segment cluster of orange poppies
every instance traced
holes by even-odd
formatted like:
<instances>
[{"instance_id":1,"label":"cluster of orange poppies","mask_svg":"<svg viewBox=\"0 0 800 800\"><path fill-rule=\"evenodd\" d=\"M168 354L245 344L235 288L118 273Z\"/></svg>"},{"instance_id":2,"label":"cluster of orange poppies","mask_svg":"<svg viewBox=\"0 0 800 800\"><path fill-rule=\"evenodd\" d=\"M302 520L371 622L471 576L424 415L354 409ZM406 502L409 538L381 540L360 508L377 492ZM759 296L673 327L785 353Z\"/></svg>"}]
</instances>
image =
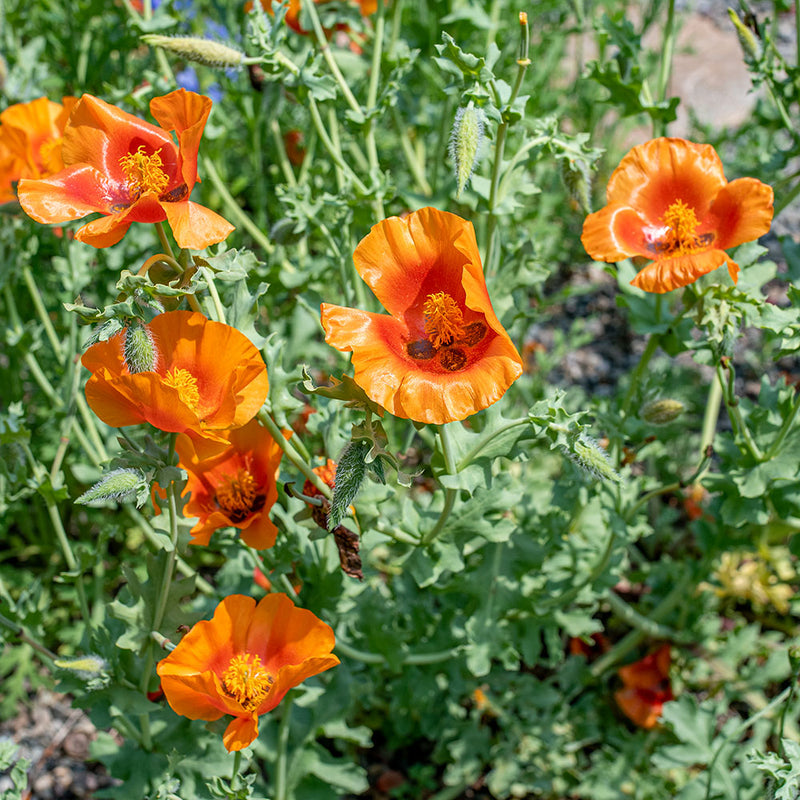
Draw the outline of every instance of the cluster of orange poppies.
<instances>
[{"instance_id":1,"label":"cluster of orange poppies","mask_svg":"<svg viewBox=\"0 0 800 800\"><path fill-rule=\"evenodd\" d=\"M499 400L522 371L522 359L491 306L472 223L433 207L378 222L354 250L355 268L389 314L379 314L323 303L320 312L328 344L351 353L356 381L372 400L396 416L434 425L463 419ZM214 529L238 527L245 543L259 549L273 546L278 531L268 514L277 497L276 476L283 449L254 419L269 393L266 367L257 349L240 331L193 312L169 310L145 326L134 322L114 337L89 347L81 361L92 373L86 385L86 399L102 421L116 427L146 422L176 435L179 464L188 473L186 515L199 519L191 531L194 544L207 544ZM198 146L212 106L208 98L181 89L150 101L155 126L95 97L65 98L62 105L42 99L7 109L0 118L0 200L13 200L16 180L19 204L35 221L59 224L98 212L74 237L97 248L118 243L133 222L168 223L180 248L201 249L225 239L234 228L218 214L188 199L197 181ZM632 149L610 178L607 206L586 219L582 240L592 257L610 262L633 256L651 261L632 282L646 291L663 292L682 287L725 262L734 282L739 269L724 250L767 232L772 218L772 189L752 178L726 182L719 159L711 147L663 137ZM222 600L211 621L198 623L157 667L167 699L179 714L210 720L233 715L223 740L230 751L246 747L257 735L257 716L273 708L293 685L338 663L331 628L281 594L270 594L259 603L239 595Z\"/></svg>"}]
</instances>

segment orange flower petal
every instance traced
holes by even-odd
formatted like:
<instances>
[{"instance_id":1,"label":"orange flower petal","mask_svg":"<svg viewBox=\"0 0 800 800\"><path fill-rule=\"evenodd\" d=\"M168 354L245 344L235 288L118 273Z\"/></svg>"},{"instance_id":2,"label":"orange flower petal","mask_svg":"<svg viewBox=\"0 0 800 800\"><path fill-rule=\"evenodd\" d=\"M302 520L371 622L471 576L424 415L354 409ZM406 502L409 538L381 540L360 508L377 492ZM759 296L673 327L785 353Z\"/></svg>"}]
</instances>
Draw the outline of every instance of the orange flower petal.
<instances>
[{"instance_id":1,"label":"orange flower petal","mask_svg":"<svg viewBox=\"0 0 800 800\"><path fill-rule=\"evenodd\" d=\"M231 721L223 735L223 744L229 752L233 752L241 750L250 745L258 737L258 720L256 715L251 716L237 716Z\"/></svg>"},{"instance_id":2,"label":"orange flower petal","mask_svg":"<svg viewBox=\"0 0 800 800\"><path fill-rule=\"evenodd\" d=\"M713 146L693 143L683 139L661 137L649 141L632 149L622 160L610 178L607 189L607 200L609 205L627 205L638 209L655 224L677 196L682 198L684 202L704 213L715 196L726 184L722 164Z\"/></svg>"},{"instance_id":3,"label":"orange flower petal","mask_svg":"<svg viewBox=\"0 0 800 800\"><path fill-rule=\"evenodd\" d=\"M663 703L652 703L640 690L633 688L625 688L615 691L614 698L624 714L637 725L645 729L652 729L656 725L663 708Z\"/></svg>"},{"instance_id":4,"label":"orange flower petal","mask_svg":"<svg viewBox=\"0 0 800 800\"><path fill-rule=\"evenodd\" d=\"M356 248L353 258L356 269L388 312L396 316L402 315L422 295L428 294L432 289L425 286L432 271L436 272L434 290L460 292L462 272L465 265L476 262L480 271L480 259L472 224L455 215L428 206L404 217L391 217L376 224Z\"/></svg>"},{"instance_id":5,"label":"orange flower petal","mask_svg":"<svg viewBox=\"0 0 800 800\"><path fill-rule=\"evenodd\" d=\"M216 720L229 713L219 695L215 675L210 672L199 674L184 674L171 672L168 667L162 667L165 661L160 661L157 669L161 682L162 689L167 697L170 707L177 713L191 719Z\"/></svg>"},{"instance_id":6,"label":"orange flower petal","mask_svg":"<svg viewBox=\"0 0 800 800\"><path fill-rule=\"evenodd\" d=\"M87 164L96 168L105 178L125 185L126 177L120 161L131 152L135 152L139 145L144 145L149 153L159 150L164 172L169 175L174 183L177 175L178 152L173 140L165 131L96 97L87 94L82 96L74 108L64 132L62 156L66 165Z\"/></svg>"},{"instance_id":7,"label":"orange flower petal","mask_svg":"<svg viewBox=\"0 0 800 800\"><path fill-rule=\"evenodd\" d=\"M35 220L41 223L61 223L80 218L94 212L109 213L109 201L102 188L102 175L88 164L68 168L48 178L37 180L21 180L18 189L18 197L23 210Z\"/></svg>"},{"instance_id":8,"label":"orange flower petal","mask_svg":"<svg viewBox=\"0 0 800 800\"><path fill-rule=\"evenodd\" d=\"M720 191L710 209L710 215L715 218L717 233L716 247L727 249L758 238L770 230L773 214L773 202L774 194L771 187L753 178L741 178L731 182Z\"/></svg>"},{"instance_id":9,"label":"orange flower petal","mask_svg":"<svg viewBox=\"0 0 800 800\"><path fill-rule=\"evenodd\" d=\"M212 106L210 98L187 91L183 89L179 89L164 96L153 98L150 103L150 112L164 130L176 132L179 142L179 170L187 186L194 186L197 180L197 160L200 141Z\"/></svg>"},{"instance_id":10,"label":"orange flower petal","mask_svg":"<svg viewBox=\"0 0 800 800\"><path fill-rule=\"evenodd\" d=\"M161 206L179 247L191 249L203 249L210 245L224 240L236 228L222 217L206 207L187 200L182 202L162 202Z\"/></svg>"},{"instance_id":11,"label":"orange flower petal","mask_svg":"<svg viewBox=\"0 0 800 800\"><path fill-rule=\"evenodd\" d=\"M735 284L740 270L738 266L723 250L711 250L700 253L652 262L646 266L636 275L631 284L647 292L662 293L687 285L724 264L727 264L731 278Z\"/></svg>"}]
</instances>

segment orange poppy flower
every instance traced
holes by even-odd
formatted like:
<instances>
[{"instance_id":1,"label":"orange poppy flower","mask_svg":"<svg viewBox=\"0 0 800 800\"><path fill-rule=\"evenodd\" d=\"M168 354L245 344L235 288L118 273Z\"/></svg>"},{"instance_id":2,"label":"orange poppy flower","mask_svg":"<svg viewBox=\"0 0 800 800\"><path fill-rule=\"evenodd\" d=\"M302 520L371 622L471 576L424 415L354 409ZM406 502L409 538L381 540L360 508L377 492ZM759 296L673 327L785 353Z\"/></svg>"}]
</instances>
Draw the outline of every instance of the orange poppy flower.
<instances>
[{"instance_id":1,"label":"orange poppy flower","mask_svg":"<svg viewBox=\"0 0 800 800\"><path fill-rule=\"evenodd\" d=\"M296 607L285 594L269 594L256 605L255 600L242 594L226 597L217 607L212 620L197 622L167 657L159 662L157 669L167 701L175 712L188 718L214 721L227 714L234 716L223 736L223 742L228 751L242 750L258 737L258 716L274 709L290 689L307 679L341 663L331 652L335 644L333 630L308 610Z\"/></svg>"},{"instance_id":2,"label":"orange poppy flower","mask_svg":"<svg viewBox=\"0 0 800 800\"><path fill-rule=\"evenodd\" d=\"M151 99L150 110L160 127L148 123L91 95L84 95L74 108L64 131L62 153L65 168L47 179L21 181L18 188L19 201L26 213L41 223L63 223L99 211L103 216L90 222L77 231L76 238L95 247L111 246L120 240L133 222L168 222L180 248L202 249L227 237L234 227L214 212L188 199L197 181L197 159L199 144L212 104L209 98L180 89L165 96ZM174 143L169 131L176 131L179 145Z\"/></svg>"},{"instance_id":3,"label":"orange poppy flower","mask_svg":"<svg viewBox=\"0 0 800 800\"><path fill-rule=\"evenodd\" d=\"M670 657L670 645L664 644L656 651L638 661L620 668L617 673L625 686L614 693L615 700L624 714L638 726L649 730L655 726L662 711L664 703L673 699L669 676Z\"/></svg>"},{"instance_id":4,"label":"orange poppy flower","mask_svg":"<svg viewBox=\"0 0 800 800\"><path fill-rule=\"evenodd\" d=\"M190 531L192 538L189 544L208 545L213 532L220 528L231 526L241 530L241 538L247 545L256 549L265 549L273 546L277 535L277 528L268 515L278 496L276 479L283 451L265 428L255 418L244 426L225 433L228 446L216 447L216 452L207 453L208 446L182 434L176 441L179 464L188 473L188 481L183 493L192 495L182 510L185 517L197 517L199 521Z\"/></svg>"},{"instance_id":5,"label":"orange poppy flower","mask_svg":"<svg viewBox=\"0 0 800 800\"><path fill-rule=\"evenodd\" d=\"M741 178L728 183L724 176L722 163L713 147L674 138L657 138L632 149L612 174L607 187L607 206L585 218L581 242L595 260L614 262L633 256L651 260L634 278L632 285L649 292L663 293L689 284L725 263L733 282L737 281L739 267L724 251L757 238L771 229L773 190L755 178Z\"/></svg>"},{"instance_id":6,"label":"orange poppy flower","mask_svg":"<svg viewBox=\"0 0 800 800\"><path fill-rule=\"evenodd\" d=\"M61 155L62 136L68 117L78 98L64 97L61 104L42 97L29 102L14 104L0 113L0 203L16 200L13 184L22 178L39 178L51 175L64 167Z\"/></svg>"},{"instance_id":7,"label":"orange poppy flower","mask_svg":"<svg viewBox=\"0 0 800 800\"><path fill-rule=\"evenodd\" d=\"M198 312L172 311L158 315L146 326L153 351L154 369L131 372L124 356L125 331L91 346L82 357L82 364L93 373L86 385L86 398L94 413L109 426L118 427L148 422L163 431L185 433L226 443L225 431L243 426L254 417L267 397L268 381L266 367L258 350L245 335L230 326L209 320Z\"/></svg>"},{"instance_id":8,"label":"orange poppy flower","mask_svg":"<svg viewBox=\"0 0 800 800\"><path fill-rule=\"evenodd\" d=\"M354 380L372 400L396 416L421 422L439 424L462 419L496 402L523 370L520 356L497 318L488 295L472 224L456 215L428 207L402 218L392 217L377 224L358 245L353 256L356 269L391 316L383 315L322 303L321 312L327 342L341 351L353 351Z\"/></svg>"}]
</instances>

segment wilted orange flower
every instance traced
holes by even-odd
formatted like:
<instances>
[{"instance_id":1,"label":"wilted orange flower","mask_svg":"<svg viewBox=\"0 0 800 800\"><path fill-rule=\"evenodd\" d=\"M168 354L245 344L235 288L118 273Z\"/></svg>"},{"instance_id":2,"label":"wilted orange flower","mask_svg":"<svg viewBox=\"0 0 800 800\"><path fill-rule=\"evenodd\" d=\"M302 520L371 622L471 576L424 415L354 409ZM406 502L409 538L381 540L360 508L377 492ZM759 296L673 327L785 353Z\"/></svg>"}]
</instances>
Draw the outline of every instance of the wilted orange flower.
<instances>
[{"instance_id":1,"label":"wilted orange flower","mask_svg":"<svg viewBox=\"0 0 800 800\"><path fill-rule=\"evenodd\" d=\"M607 189L607 206L585 218L582 241L591 258L612 263L630 257L639 257L653 261L641 270L631 283L647 292L663 293L689 284L725 263L733 282L737 281L739 267L724 251L755 239L771 229L773 190L755 178L741 178L727 183L720 160L713 147L675 138L657 138L634 148L625 156L610 178Z\"/></svg>"},{"instance_id":2,"label":"wilted orange flower","mask_svg":"<svg viewBox=\"0 0 800 800\"><path fill-rule=\"evenodd\" d=\"M39 178L51 175L64 167L61 155L62 135L68 117L78 98L64 97L61 104L42 97L29 102L14 104L0 113L0 204L16 200L13 184L22 178Z\"/></svg>"},{"instance_id":3,"label":"wilted orange flower","mask_svg":"<svg viewBox=\"0 0 800 800\"><path fill-rule=\"evenodd\" d=\"M198 312L171 311L156 316L146 329L151 339L155 364L152 369L131 372L124 353L126 331L91 346L82 357L82 364L93 373L86 385L86 398L94 413L109 426L118 427L148 422L163 431L185 433L227 443L225 431L240 427L251 420L260 409L268 394L268 378L265 364L258 350L245 335L230 326L209 320Z\"/></svg>"},{"instance_id":4,"label":"wilted orange flower","mask_svg":"<svg viewBox=\"0 0 800 800\"><path fill-rule=\"evenodd\" d=\"M241 538L247 545L256 549L273 547L277 534L277 528L268 516L278 496L276 478L283 451L266 429L261 426L256 419L252 419L248 424L224 434L228 446L216 445L210 453L206 443L181 434L176 441L179 464L188 473L188 480L183 493L192 495L182 510L185 517L198 517L198 522L190 531L192 537L190 544L207 545L213 532L220 528L231 526L241 530Z\"/></svg>"},{"instance_id":5,"label":"wilted orange flower","mask_svg":"<svg viewBox=\"0 0 800 800\"><path fill-rule=\"evenodd\" d=\"M623 683L623 687L615 692L614 696L622 712L638 726L649 729L655 726L663 708L663 704L673 699L669 676L670 656L670 645L664 644L656 651L638 661L620 668L618 674Z\"/></svg>"},{"instance_id":6,"label":"wilted orange flower","mask_svg":"<svg viewBox=\"0 0 800 800\"><path fill-rule=\"evenodd\" d=\"M42 223L61 223L98 212L105 216L90 222L77 231L75 238L96 247L111 246L120 240L133 222L155 223L167 220L180 248L202 249L227 237L234 227L214 212L188 199L197 181L197 159L200 140L212 105L210 98L180 89L167 95L151 99L150 110L160 127L148 123L91 95L84 95L74 108L64 131L62 153L65 168L47 179L21 181L18 188L19 203L31 217ZM174 143L170 131L177 133L178 145Z\"/></svg>"},{"instance_id":7,"label":"wilted orange flower","mask_svg":"<svg viewBox=\"0 0 800 800\"><path fill-rule=\"evenodd\" d=\"M391 316L383 315L322 303L321 312L327 342L341 351L353 351L354 380L372 400L396 416L436 424L464 419L498 400L523 370L520 356L494 313L488 294L472 224L456 215L428 207L402 218L392 217L377 224L358 245L353 256L356 269Z\"/></svg>"},{"instance_id":8,"label":"wilted orange flower","mask_svg":"<svg viewBox=\"0 0 800 800\"><path fill-rule=\"evenodd\" d=\"M242 595L233 595L226 598L217 606L212 620L197 622L167 657L158 663L157 671L168 703L176 713L194 719L214 721L227 714L234 716L223 736L223 742L228 751L242 750L258 737L258 717L276 707L289 690L304 680L341 663L331 652L335 644L333 630L310 611L296 607L285 594L269 594L256 605L255 599Z\"/></svg>"}]
</instances>

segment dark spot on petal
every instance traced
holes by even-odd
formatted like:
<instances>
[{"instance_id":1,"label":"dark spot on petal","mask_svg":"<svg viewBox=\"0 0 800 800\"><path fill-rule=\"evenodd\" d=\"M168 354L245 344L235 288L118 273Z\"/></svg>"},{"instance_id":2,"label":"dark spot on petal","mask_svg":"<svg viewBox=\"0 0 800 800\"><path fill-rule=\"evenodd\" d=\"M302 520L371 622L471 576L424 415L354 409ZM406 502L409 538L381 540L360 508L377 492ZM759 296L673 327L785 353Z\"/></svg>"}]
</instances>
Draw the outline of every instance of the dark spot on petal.
<instances>
[{"instance_id":1,"label":"dark spot on petal","mask_svg":"<svg viewBox=\"0 0 800 800\"><path fill-rule=\"evenodd\" d=\"M481 341L485 336L487 332L487 327L482 321L474 321L462 327L461 333L457 339L457 343L465 346L472 347Z\"/></svg>"},{"instance_id":2,"label":"dark spot on petal","mask_svg":"<svg viewBox=\"0 0 800 800\"><path fill-rule=\"evenodd\" d=\"M463 368L467 361L467 357L464 351L459 348L454 348L448 347L442 349L439 353L439 361L442 367L450 371L457 371Z\"/></svg>"},{"instance_id":3,"label":"dark spot on petal","mask_svg":"<svg viewBox=\"0 0 800 800\"><path fill-rule=\"evenodd\" d=\"M714 242L715 238L715 234L712 232L707 232L695 238L695 243L697 246L706 247L710 245Z\"/></svg>"},{"instance_id":4,"label":"dark spot on petal","mask_svg":"<svg viewBox=\"0 0 800 800\"><path fill-rule=\"evenodd\" d=\"M180 185L160 196L159 200L166 202L179 202L186 198L189 192L187 185L184 183Z\"/></svg>"},{"instance_id":5,"label":"dark spot on petal","mask_svg":"<svg viewBox=\"0 0 800 800\"><path fill-rule=\"evenodd\" d=\"M221 507L218 502L217 505L226 515L232 523L237 524L242 522L255 513L261 510L264 506L266 498L265 495L257 495L249 508L225 509Z\"/></svg>"},{"instance_id":6,"label":"dark spot on petal","mask_svg":"<svg viewBox=\"0 0 800 800\"><path fill-rule=\"evenodd\" d=\"M130 207L130 203L118 203L110 206L111 213L115 214L120 213L126 210Z\"/></svg>"},{"instance_id":7,"label":"dark spot on petal","mask_svg":"<svg viewBox=\"0 0 800 800\"><path fill-rule=\"evenodd\" d=\"M418 360L428 360L434 357L437 351L433 346L430 341L426 339L410 342L406 347L407 353L412 358Z\"/></svg>"}]
</instances>

